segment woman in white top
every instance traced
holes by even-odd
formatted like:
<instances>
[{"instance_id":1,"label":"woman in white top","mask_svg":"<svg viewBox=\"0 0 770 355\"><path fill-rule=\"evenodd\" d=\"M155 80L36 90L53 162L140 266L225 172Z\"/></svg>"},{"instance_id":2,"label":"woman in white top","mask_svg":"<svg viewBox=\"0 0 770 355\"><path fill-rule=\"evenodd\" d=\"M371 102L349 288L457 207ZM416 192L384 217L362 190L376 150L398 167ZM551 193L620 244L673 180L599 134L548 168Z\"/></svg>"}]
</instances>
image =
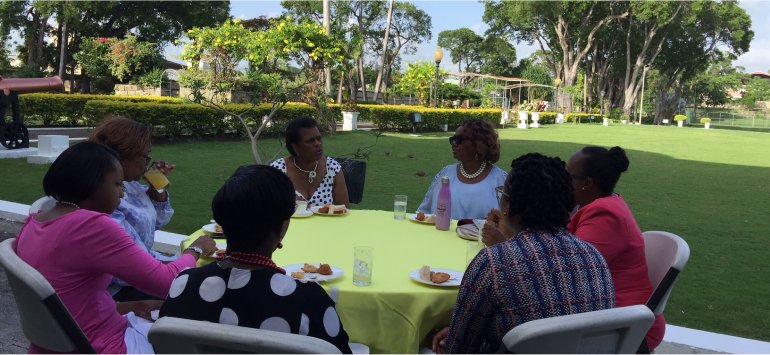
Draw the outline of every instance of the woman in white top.
<instances>
[{"instance_id":1,"label":"woman in white top","mask_svg":"<svg viewBox=\"0 0 770 355\"><path fill-rule=\"evenodd\" d=\"M486 217L490 210L497 207L497 200L495 188L504 184L507 173L493 164L500 158L500 146L497 133L491 124L481 119L465 120L456 131L455 135L449 138L453 156L459 163L447 165L437 174L417 211L431 214L435 214L442 176L448 177L451 194L451 219L482 219Z\"/></svg>"},{"instance_id":2,"label":"woman in white top","mask_svg":"<svg viewBox=\"0 0 770 355\"><path fill-rule=\"evenodd\" d=\"M349 198L343 172L340 164L330 157L324 156L322 137L316 121L312 118L302 117L290 121L286 129L285 141L289 156L275 160L270 165L280 170L287 175L293 184L297 200L307 201L309 206L322 206L326 204L349 205Z\"/></svg>"}]
</instances>

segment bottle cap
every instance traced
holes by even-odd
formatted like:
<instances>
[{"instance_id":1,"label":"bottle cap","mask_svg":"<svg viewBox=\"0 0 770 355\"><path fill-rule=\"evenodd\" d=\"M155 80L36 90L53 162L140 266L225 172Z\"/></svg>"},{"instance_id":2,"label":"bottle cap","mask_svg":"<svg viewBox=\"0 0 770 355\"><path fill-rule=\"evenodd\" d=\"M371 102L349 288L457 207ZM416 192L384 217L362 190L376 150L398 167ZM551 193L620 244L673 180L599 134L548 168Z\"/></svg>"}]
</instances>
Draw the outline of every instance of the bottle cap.
<instances>
[{"instance_id":1,"label":"bottle cap","mask_svg":"<svg viewBox=\"0 0 770 355\"><path fill-rule=\"evenodd\" d=\"M444 176L441 178L442 184L450 183L449 182L449 178L448 176Z\"/></svg>"}]
</instances>

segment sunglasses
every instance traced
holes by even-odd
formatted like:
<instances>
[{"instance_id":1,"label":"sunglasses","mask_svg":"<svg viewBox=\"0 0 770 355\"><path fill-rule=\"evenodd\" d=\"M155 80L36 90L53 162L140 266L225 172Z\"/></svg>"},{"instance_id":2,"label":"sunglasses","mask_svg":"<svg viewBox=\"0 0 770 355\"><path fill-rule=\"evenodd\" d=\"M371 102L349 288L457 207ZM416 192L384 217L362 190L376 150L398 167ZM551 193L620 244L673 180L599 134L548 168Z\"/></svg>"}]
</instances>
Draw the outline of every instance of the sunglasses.
<instances>
[{"instance_id":1,"label":"sunglasses","mask_svg":"<svg viewBox=\"0 0 770 355\"><path fill-rule=\"evenodd\" d=\"M449 136L449 141L451 145L458 145L462 144L465 140L469 140L470 138L466 136L462 135L457 135L457 134L450 137Z\"/></svg>"}]
</instances>

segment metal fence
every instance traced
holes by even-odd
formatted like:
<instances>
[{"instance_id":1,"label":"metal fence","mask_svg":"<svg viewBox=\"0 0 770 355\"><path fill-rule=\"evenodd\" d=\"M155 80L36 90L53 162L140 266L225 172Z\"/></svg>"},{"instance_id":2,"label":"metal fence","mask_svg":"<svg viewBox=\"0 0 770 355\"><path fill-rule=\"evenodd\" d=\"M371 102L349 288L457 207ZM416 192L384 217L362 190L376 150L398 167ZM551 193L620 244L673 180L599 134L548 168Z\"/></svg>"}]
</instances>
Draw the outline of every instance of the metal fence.
<instances>
[{"instance_id":1,"label":"metal fence","mask_svg":"<svg viewBox=\"0 0 770 355\"><path fill-rule=\"evenodd\" d=\"M691 108L687 108L688 124L700 124L700 118L707 117L711 119L711 126L726 126L752 128L770 129L770 110L740 110L718 109L698 109L696 114Z\"/></svg>"}]
</instances>

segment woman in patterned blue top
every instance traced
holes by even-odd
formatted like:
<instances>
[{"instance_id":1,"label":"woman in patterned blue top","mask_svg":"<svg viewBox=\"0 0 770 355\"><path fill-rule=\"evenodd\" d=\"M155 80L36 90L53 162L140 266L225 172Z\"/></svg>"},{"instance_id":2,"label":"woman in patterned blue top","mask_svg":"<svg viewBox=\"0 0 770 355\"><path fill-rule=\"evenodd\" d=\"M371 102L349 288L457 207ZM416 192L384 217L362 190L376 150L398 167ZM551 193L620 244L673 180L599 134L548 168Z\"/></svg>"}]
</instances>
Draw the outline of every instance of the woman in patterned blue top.
<instances>
[{"instance_id":1,"label":"woman in patterned blue top","mask_svg":"<svg viewBox=\"0 0 770 355\"><path fill-rule=\"evenodd\" d=\"M169 201L168 191L160 192L143 184L139 181L147 170L152 160L150 156L151 146L151 129L142 123L123 117L115 117L106 120L96 127L89 137L89 140L107 145L118 153L124 173L124 180L123 184L125 193L118 207L111 216L131 237L139 246L159 260L168 261L173 259L159 254L151 249L154 243L154 235L155 231L168 224L174 212ZM116 301L132 301L158 298L143 293L119 279L114 279L108 289ZM165 173L169 173L175 167L162 161L157 161L156 166Z\"/></svg>"},{"instance_id":2,"label":"woman in patterned blue top","mask_svg":"<svg viewBox=\"0 0 770 355\"><path fill-rule=\"evenodd\" d=\"M512 161L512 168L502 188L497 190L500 209L504 215L498 227L504 235L511 236L508 240L484 249L472 260L463 277L455 309L449 326L438 332L433 339L433 350L438 353L485 353L497 351L502 346L502 337L517 325L537 319L614 308L614 290L610 272L600 253L589 244L577 238L566 230L569 213L574 205L571 179L566 171L564 162L557 158L551 158L532 152Z\"/></svg>"},{"instance_id":3,"label":"woman in patterned blue top","mask_svg":"<svg viewBox=\"0 0 770 355\"><path fill-rule=\"evenodd\" d=\"M309 206L323 206L327 204L349 205L349 197L341 165L331 157L324 156L322 137L316 121L308 117L302 117L290 121L286 129L285 143L290 155L276 160L270 164L284 173L290 178L295 189L296 200L307 201Z\"/></svg>"}]
</instances>

